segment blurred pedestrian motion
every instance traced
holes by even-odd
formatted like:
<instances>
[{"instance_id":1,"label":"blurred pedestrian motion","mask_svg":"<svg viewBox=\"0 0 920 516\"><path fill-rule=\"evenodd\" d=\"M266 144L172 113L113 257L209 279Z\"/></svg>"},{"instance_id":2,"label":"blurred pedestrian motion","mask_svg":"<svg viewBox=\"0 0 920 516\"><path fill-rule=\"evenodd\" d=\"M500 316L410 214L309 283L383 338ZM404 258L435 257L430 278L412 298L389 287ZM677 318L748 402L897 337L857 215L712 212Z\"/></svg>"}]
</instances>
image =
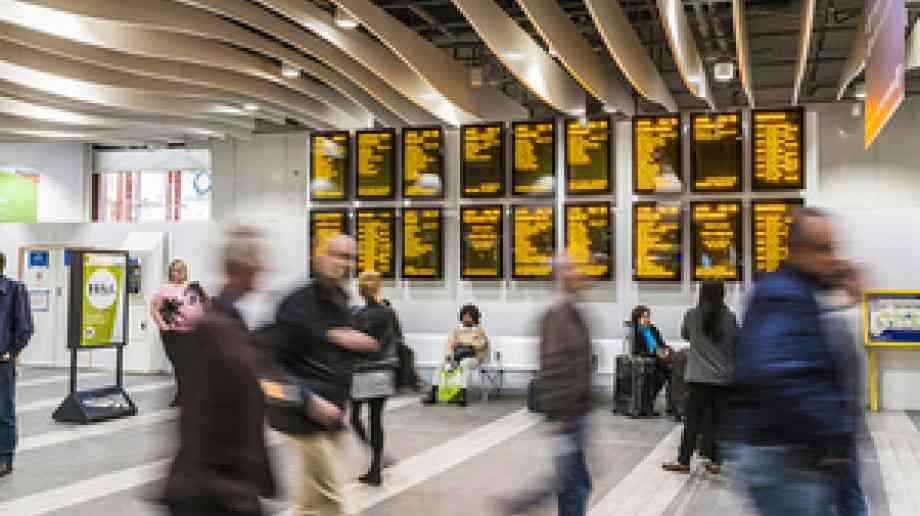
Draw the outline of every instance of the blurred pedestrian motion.
<instances>
[{"instance_id":1,"label":"blurred pedestrian motion","mask_svg":"<svg viewBox=\"0 0 920 516\"><path fill-rule=\"evenodd\" d=\"M16 383L16 359L28 344L34 332L34 326L28 293L24 285L5 276L6 256L0 251L0 478L12 474L17 437L15 397Z\"/></svg>"}]
</instances>

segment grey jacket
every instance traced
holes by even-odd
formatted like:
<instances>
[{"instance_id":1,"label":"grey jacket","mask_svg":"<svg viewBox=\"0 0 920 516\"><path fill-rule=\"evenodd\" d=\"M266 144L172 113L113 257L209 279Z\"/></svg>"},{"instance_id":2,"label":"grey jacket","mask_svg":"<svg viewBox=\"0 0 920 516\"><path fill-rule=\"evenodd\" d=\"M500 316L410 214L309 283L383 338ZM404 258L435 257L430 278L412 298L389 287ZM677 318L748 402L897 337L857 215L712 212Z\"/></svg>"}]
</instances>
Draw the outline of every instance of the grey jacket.
<instances>
[{"instance_id":1,"label":"grey jacket","mask_svg":"<svg viewBox=\"0 0 920 516\"><path fill-rule=\"evenodd\" d=\"M738 325L735 315L729 310L725 310L722 321L722 337L720 341L716 342L704 334L702 315L698 307L689 310L685 315L681 332L682 338L690 342L685 377L685 381L723 385L733 383L734 379L735 357L735 343L738 332Z\"/></svg>"}]
</instances>

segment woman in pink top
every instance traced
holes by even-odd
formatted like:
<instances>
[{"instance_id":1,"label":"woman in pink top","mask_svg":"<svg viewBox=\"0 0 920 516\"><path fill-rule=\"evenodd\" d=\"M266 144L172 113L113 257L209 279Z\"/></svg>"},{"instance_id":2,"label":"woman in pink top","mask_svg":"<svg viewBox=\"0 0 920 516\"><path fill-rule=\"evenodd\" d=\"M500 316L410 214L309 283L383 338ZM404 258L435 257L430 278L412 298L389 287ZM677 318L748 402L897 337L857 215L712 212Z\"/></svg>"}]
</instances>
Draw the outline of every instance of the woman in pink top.
<instances>
[{"instance_id":1,"label":"woman in pink top","mask_svg":"<svg viewBox=\"0 0 920 516\"><path fill-rule=\"evenodd\" d=\"M168 283L161 287L154 296L151 305L151 315L160 331L166 355L172 364L176 379L177 391L171 406L176 406L180 403L181 381L184 362L182 359L184 347L191 345L190 336L195 324L204 314L207 301L205 293L197 283L188 283L188 267L182 259L174 259L168 267Z\"/></svg>"}]
</instances>

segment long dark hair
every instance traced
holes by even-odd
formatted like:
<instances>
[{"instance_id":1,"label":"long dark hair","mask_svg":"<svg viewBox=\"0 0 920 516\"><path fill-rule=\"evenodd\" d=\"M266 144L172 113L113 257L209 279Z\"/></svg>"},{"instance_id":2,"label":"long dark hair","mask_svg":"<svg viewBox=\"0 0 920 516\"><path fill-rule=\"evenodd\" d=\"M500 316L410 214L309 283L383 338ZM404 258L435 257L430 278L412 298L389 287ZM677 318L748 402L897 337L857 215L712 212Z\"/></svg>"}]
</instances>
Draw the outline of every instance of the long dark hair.
<instances>
[{"instance_id":1,"label":"long dark hair","mask_svg":"<svg viewBox=\"0 0 920 516\"><path fill-rule=\"evenodd\" d=\"M725 289L723 281L706 281L701 284L699 296L699 308L702 319L702 326L703 334L715 342L721 340L722 336L722 323L723 315L726 309L724 302Z\"/></svg>"}]
</instances>

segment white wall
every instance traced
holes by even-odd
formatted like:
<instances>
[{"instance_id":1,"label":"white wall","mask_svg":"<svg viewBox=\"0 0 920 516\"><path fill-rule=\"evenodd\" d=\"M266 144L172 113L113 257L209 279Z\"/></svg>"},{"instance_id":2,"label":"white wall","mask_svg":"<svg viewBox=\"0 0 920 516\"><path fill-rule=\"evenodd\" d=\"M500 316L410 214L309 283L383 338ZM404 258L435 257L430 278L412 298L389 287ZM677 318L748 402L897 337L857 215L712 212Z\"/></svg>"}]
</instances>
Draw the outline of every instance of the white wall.
<instances>
[{"instance_id":1,"label":"white wall","mask_svg":"<svg viewBox=\"0 0 920 516\"><path fill-rule=\"evenodd\" d=\"M40 174L38 213L38 221L42 223L59 222L77 222L86 220L86 203L88 199L85 195L90 160L86 145L75 143L49 144L40 143L1 143L0 148L0 167L20 167Z\"/></svg>"}]
</instances>

